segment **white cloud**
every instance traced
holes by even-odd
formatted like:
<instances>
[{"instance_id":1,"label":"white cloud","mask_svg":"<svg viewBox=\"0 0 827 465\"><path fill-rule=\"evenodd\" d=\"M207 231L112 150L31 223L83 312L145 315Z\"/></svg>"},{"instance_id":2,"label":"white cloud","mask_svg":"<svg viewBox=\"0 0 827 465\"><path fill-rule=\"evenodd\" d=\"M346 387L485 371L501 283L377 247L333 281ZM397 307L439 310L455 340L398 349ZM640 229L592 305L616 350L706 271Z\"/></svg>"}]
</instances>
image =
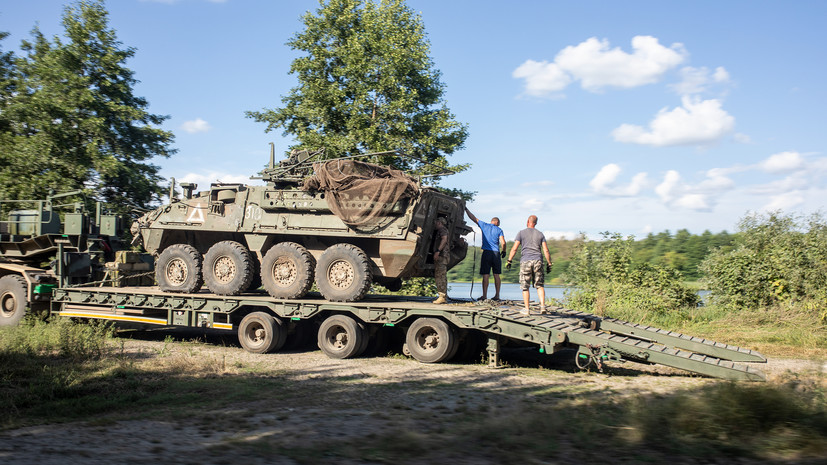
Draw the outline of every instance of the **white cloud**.
<instances>
[{"instance_id":1,"label":"white cloud","mask_svg":"<svg viewBox=\"0 0 827 465\"><path fill-rule=\"evenodd\" d=\"M618 47L611 49L608 40L599 40L593 37L577 45L566 47L557 54L553 62L528 60L511 73L514 78L525 79L525 93L535 96L549 96L560 92L575 80L579 80L582 88L595 93L606 87L631 88L658 82L666 72L682 63L686 58L687 54L680 42L668 47L661 45L656 37L648 36L636 36L631 40L633 53L627 53Z\"/></svg>"},{"instance_id":2,"label":"white cloud","mask_svg":"<svg viewBox=\"0 0 827 465\"><path fill-rule=\"evenodd\" d=\"M679 73L681 77L680 83L669 85L673 90L680 95L691 95L706 92L711 84L723 84L728 83L730 79L729 74L723 67L719 67L712 71L705 67L697 68L689 66L682 68Z\"/></svg>"},{"instance_id":3,"label":"white cloud","mask_svg":"<svg viewBox=\"0 0 827 465\"><path fill-rule=\"evenodd\" d=\"M207 132L212 129L211 125L206 121L200 118L194 120L186 121L181 125L181 129L186 132L191 134Z\"/></svg>"},{"instance_id":4,"label":"white cloud","mask_svg":"<svg viewBox=\"0 0 827 465\"><path fill-rule=\"evenodd\" d=\"M622 169L616 164L612 164L604 165L601 169L589 183L595 192L602 195L617 196L636 196L647 185L647 174L643 172L636 174L628 185L617 186L616 181Z\"/></svg>"},{"instance_id":5,"label":"white cloud","mask_svg":"<svg viewBox=\"0 0 827 465\"><path fill-rule=\"evenodd\" d=\"M805 162L802 156L797 152L792 152L788 151L772 155L764 161L760 163L760 168L767 173L775 174L792 172L799 170L804 167Z\"/></svg>"},{"instance_id":6,"label":"white cloud","mask_svg":"<svg viewBox=\"0 0 827 465\"><path fill-rule=\"evenodd\" d=\"M762 208L764 211L772 211L781 210L788 211L804 203L806 198L798 191L792 191L772 197L770 202Z\"/></svg>"},{"instance_id":7,"label":"white cloud","mask_svg":"<svg viewBox=\"0 0 827 465\"><path fill-rule=\"evenodd\" d=\"M639 125L623 124L611 132L616 141L657 147L681 145L709 145L719 140L734 129L735 119L721 108L721 102L715 99L705 100L694 99L689 97L682 97L682 107L677 107L671 110L662 109L649 124L648 131Z\"/></svg>"},{"instance_id":8,"label":"white cloud","mask_svg":"<svg viewBox=\"0 0 827 465\"><path fill-rule=\"evenodd\" d=\"M514 78L525 79L525 91L527 94L540 97L552 95L561 91L567 87L571 81L571 77L561 70L557 64L545 61L539 62L532 60L528 60L511 73Z\"/></svg>"},{"instance_id":9,"label":"white cloud","mask_svg":"<svg viewBox=\"0 0 827 465\"><path fill-rule=\"evenodd\" d=\"M713 169L706 172L706 179L695 185L684 183L678 171L670 170L664 175L664 179L654 190L665 205L685 209L699 211L709 211L715 203L717 198L724 192L733 188L736 183L722 174L725 170Z\"/></svg>"}]
</instances>

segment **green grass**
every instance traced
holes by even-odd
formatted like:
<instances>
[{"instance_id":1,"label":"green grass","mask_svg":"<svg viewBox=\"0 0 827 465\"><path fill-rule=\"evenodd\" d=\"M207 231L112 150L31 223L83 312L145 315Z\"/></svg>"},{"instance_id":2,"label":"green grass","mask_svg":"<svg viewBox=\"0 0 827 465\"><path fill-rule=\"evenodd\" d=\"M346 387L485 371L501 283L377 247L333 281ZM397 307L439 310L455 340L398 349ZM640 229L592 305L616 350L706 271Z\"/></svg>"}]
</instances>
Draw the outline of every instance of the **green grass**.
<instances>
[{"instance_id":1,"label":"green grass","mask_svg":"<svg viewBox=\"0 0 827 465\"><path fill-rule=\"evenodd\" d=\"M231 432L210 450L222 456L289 457L301 464L367 461L381 463L444 461L491 461L508 464L568 461L604 463L623 457L625 462L706 461L740 458L768 461L790 461L827 458L827 380L824 373L794 374L762 383L737 383L714 380L689 383L690 389L659 394L606 386L599 381L608 376L531 368L531 360L516 370L469 372L456 379L380 379L373 376L338 375L317 371L310 379L301 370L263 368L254 362L228 362L226 354L239 349L204 350L200 341L180 343L169 338L149 352L128 352L106 326L55 321L50 323L34 322L0 331L0 428L9 429L28 425L73 422L101 425L132 419L165 419L197 428L205 434ZM725 315L706 308L693 324L713 326ZM519 376L537 382L497 382L505 376ZM778 317L761 320L768 324Z\"/></svg>"}]
</instances>

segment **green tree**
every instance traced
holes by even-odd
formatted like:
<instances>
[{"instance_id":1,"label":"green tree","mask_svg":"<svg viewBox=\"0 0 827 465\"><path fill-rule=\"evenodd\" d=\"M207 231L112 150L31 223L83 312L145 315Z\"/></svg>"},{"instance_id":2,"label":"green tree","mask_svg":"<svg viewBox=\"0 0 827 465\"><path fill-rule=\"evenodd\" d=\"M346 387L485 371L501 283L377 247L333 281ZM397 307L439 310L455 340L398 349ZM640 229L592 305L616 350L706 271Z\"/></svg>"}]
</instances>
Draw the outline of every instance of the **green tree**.
<instances>
[{"instance_id":1,"label":"green tree","mask_svg":"<svg viewBox=\"0 0 827 465\"><path fill-rule=\"evenodd\" d=\"M108 27L108 14L101 0L85 0L66 6L63 17L66 42L56 36L50 41L36 28L32 31L33 41L23 41L21 48L27 55L16 60L16 92L4 103L3 117L9 123L0 139L0 196L7 198L42 198L50 190L86 189L90 196L106 202L113 211L125 212L135 206L145 207L161 195L159 167L147 162L154 156L166 157L175 152L169 146L173 139L172 134L157 127L168 117L149 114L147 99L133 95L134 74L124 63L135 54L134 48L123 48L114 31Z\"/></svg>"},{"instance_id":2,"label":"green tree","mask_svg":"<svg viewBox=\"0 0 827 465\"><path fill-rule=\"evenodd\" d=\"M329 157L336 157L394 150L400 150L415 159L379 157L368 160L427 175L435 175L447 169L457 172L467 169L468 165L450 165L445 158L463 147L468 134L466 126L456 121L443 100L444 86L429 54L430 47L421 18L405 5L404 0L382 0L378 4L370 0L321 0L315 15L309 12L302 17L305 28L286 44L303 54L292 62L291 73L296 75L300 84L282 99L283 107L246 112L248 117L267 124L266 132L279 128L296 140L295 148L326 148ZM440 176L435 176L431 182L437 182Z\"/></svg>"}]
</instances>

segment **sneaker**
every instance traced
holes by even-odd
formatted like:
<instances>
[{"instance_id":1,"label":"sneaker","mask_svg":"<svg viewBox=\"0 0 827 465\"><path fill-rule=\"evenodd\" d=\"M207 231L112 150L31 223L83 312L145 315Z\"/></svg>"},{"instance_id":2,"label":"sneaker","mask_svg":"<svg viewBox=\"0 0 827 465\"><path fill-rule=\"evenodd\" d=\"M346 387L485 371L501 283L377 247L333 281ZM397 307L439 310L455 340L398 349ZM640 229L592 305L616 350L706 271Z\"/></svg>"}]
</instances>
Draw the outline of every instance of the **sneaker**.
<instances>
[{"instance_id":1,"label":"sneaker","mask_svg":"<svg viewBox=\"0 0 827 465\"><path fill-rule=\"evenodd\" d=\"M526 309L524 309L520 311L520 314L523 315L530 315L530 311Z\"/></svg>"}]
</instances>

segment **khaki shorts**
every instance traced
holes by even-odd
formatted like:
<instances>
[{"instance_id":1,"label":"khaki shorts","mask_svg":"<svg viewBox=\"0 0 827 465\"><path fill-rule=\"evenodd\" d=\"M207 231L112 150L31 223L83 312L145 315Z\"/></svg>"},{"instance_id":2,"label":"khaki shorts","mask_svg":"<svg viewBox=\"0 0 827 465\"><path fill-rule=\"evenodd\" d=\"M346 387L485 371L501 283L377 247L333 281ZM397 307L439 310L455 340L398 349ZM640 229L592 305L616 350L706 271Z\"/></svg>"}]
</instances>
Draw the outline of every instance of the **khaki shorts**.
<instances>
[{"instance_id":1,"label":"khaki shorts","mask_svg":"<svg viewBox=\"0 0 827 465\"><path fill-rule=\"evenodd\" d=\"M520 269L519 280L521 288L524 291L528 290L533 282L535 288L540 288L544 287L544 272L542 260L530 260L520 262Z\"/></svg>"}]
</instances>

